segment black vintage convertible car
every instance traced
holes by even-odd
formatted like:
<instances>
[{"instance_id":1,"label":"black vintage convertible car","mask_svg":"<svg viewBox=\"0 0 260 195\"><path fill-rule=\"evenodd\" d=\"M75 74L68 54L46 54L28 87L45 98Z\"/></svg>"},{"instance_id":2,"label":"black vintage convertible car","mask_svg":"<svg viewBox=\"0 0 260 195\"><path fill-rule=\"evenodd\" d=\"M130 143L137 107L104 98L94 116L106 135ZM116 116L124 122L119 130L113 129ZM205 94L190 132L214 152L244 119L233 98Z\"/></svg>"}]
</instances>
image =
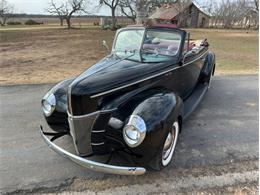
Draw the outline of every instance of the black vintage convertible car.
<instances>
[{"instance_id":1,"label":"black vintage convertible car","mask_svg":"<svg viewBox=\"0 0 260 195\"><path fill-rule=\"evenodd\" d=\"M215 54L208 49L209 45L206 39L200 41L190 39L190 34L171 25L159 25L155 26L128 26L117 31L111 53L76 77L60 82L48 91L42 100L42 107L47 123L56 132L44 132L40 125L40 132L46 143L55 151L65 157L86 168L107 173L137 175L144 174L148 166L159 171L168 165L172 159L179 134L183 123L197 106L209 87L215 68ZM112 154L116 151L124 151L134 160L136 166L120 166L94 161L88 158L92 156ZM75 154L67 151L52 142L65 134L71 135L75 148ZM102 45L107 46L104 41ZM48 136L53 136L49 140Z\"/></svg>"}]
</instances>

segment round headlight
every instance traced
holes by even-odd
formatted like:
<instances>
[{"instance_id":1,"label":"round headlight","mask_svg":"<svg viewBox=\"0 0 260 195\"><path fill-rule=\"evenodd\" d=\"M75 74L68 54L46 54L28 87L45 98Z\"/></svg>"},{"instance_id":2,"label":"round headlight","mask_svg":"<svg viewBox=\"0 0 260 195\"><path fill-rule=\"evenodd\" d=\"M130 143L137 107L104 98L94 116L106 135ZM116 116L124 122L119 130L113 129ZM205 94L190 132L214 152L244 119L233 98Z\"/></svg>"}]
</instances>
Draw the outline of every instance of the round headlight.
<instances>
[{"instance_id":1,"label":"round headlight","mask_svg":"<svg viewBox=\"0 0 260 195\"><path fill-rule=\"evenodd\" d=\"M125 126L123 130L123 135L124 139L128 146L133 147L135 147L141 144L143 141L146 135L146 125L144 121L140 116L136 115L131 115L129 120L127 124Z\"/></svg>"},{"instance_id":2,"label":"round headlight","mask_svg":"<svg viewBox=\"0 0 260 195\"><path fill-rule=\"evenodd\" d=\"M56 99L54 94L46 94L43 99L42 102L42 108L45 115L46 117L47 115L47 117L51 115L55 109L56 103Z\"/></svg>"}]
</instances>

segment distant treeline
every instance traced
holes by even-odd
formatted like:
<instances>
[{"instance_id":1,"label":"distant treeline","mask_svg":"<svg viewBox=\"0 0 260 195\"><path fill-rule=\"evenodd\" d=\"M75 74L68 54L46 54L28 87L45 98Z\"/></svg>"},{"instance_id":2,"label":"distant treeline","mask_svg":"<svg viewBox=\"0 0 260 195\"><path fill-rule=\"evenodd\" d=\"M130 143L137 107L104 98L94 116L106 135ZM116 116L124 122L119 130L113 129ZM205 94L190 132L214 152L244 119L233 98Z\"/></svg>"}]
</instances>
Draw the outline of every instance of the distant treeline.
<instances>
[{"instance_id":1,"label":"distant treeline","mask_svg":"<svg viewBox=\"0 0 260 195\"><path fill-rule=\"evenodd\" d=\"M53 15L33 14L10 14L7 22L6 25L41 25L39 24L46 25L56 25L60 23L60 18L57 16ZM102 25L102 21L111 21L112 17L111 16L93 15L76 15L71 17L71 22L74 26L89 25L99 26ZM120 17L116 17L117 25L120 26L128 25L133 23L131 19L127 18L128 17L118 16Z\"/></svg>"},{"instance_id":2,"label":"distant treeline","mask_svg":"<svg viewBox=\"0 0 260 195\"><path fill-rule=\"evenodd\" d=\"M56 18L59 16L54 15L50 15L38 14L10 14L10 18ZM101 18L103 17L108 18L112 18L111 16L99 15L75 15L71 17L76 18ZM116 18L120 18L125 19L128 17L122 16L116 16Z\"/></svg>"}]
</instances>

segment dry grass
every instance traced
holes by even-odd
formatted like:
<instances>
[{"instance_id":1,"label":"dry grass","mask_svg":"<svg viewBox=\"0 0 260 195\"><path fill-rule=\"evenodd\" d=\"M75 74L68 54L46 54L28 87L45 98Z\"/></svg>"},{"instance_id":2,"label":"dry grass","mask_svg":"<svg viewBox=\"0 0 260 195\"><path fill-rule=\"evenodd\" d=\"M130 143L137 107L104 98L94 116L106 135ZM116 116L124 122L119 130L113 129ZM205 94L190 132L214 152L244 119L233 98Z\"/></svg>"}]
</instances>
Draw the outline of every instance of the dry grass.
<instances>
[{"instance_id":1,"label":"dry grass","mask_svg":"<svg viewBox=\"0 0 260 195\"><path fill-rule=\"evenodd\" d=\"M187 30L190 31L192 36L196 38L204 37L208 38L210 44L210 48L215 52L217 61L217 74L258 74L258 70L259 66L258 61L259 58L258 31L233 30L201 30L203 29L195 30Z\"/></svg>"},{"instance_id":2,"label":"dry grass","mask_svg":"<svg viewBox=\"0 0 260 195\"><path fill-rule=\"evenodd\" d=\"M11 30L5 29L0 30L0 69L0 85L8 84L37 83L56 82L63 79L74 76L78 74L104 56L108 52L100 46L102 40L106 39L111 47L115 32L109 31L105 31L95 28L76 29L70 30L49 28L45 29L29 28L22 30ZM217 74L258 74L258 32L235 31L219 30L201 30L203 29L193 30L189 30L193 38L200 38L207 37L210 43L210 47L216 53L217 61Z\"/></svg>"},{"instance_id":3,"label":"dry grass","mask_svg":"<svg viewBox=\"0 0 260 195\"><path fill-rule=\"evenodd\" d=\"M37 83L56 82L63 79L77 75L89 66L105 55L108 52L100 46L103 39L107 40L111 40L115 32L107 31L103 31L96 29L66 30L61 29L41 29L41 30L7 31L1 31L1 42L0 44L1 60L0 84Z\"/></svg>"}]
</instances>

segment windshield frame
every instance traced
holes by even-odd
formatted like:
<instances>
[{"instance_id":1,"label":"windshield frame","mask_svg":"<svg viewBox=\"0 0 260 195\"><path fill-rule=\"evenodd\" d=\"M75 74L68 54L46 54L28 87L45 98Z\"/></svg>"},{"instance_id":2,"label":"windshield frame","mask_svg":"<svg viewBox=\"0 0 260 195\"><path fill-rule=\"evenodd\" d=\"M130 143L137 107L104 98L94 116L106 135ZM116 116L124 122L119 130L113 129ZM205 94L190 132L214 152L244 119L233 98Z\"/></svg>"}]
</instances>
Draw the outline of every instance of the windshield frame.
<instances>
[{"instance_id":1,"label":"windshield frame","mask_svg":"<svg viewBox=\"0 0 260 195\"><path fill-rule=\"evenodd\" d=\"M144 35L143 34L142 40L140 46L138 50L138 52L140 52L144 41L144 37L145 33L146 33L146 29L143 27L136 27L132 28L125 28L118 30L114 39L111 54L112 52L112 54L116 52L115 45L116 47L116 42L118 38L118 36L121 32L126 31L142 30L144 31Z\"/></svg>"},{"instance_id":2,"label":"windshield frame","mask_svg":"<svg viewBox=\"0 0 260 195\"><path fill-rule=\"evenodd\" d=\"M113 41L113 45L111 51L111 55L115 54L117 52L115 48L117 39L119 34L124 31L139 30L144 30L144 31L141 43L139 48L133 52L136 52L140 54L141 57L142 55L142 51L146 51L143 48L145 36L146 36L147 31L151 30L165 32L169 32L176 33L180 35L180 41L177 52L176 51L175 55L167 55L159 54L157 55L165 56L169 57L169 59L175 58L179 56L182 50L183 44L184 42L183 37L185 37L186 31L180 30L182 29L172 28L167 28L149 27L140 26L136 27L129 27L123 28L118 30ZM143 62L142 57L141 58L141 62ZM122 50L121 52L123 52ZM131 52L130 50L129 52Z\"/></svg>"}]
</instances>

